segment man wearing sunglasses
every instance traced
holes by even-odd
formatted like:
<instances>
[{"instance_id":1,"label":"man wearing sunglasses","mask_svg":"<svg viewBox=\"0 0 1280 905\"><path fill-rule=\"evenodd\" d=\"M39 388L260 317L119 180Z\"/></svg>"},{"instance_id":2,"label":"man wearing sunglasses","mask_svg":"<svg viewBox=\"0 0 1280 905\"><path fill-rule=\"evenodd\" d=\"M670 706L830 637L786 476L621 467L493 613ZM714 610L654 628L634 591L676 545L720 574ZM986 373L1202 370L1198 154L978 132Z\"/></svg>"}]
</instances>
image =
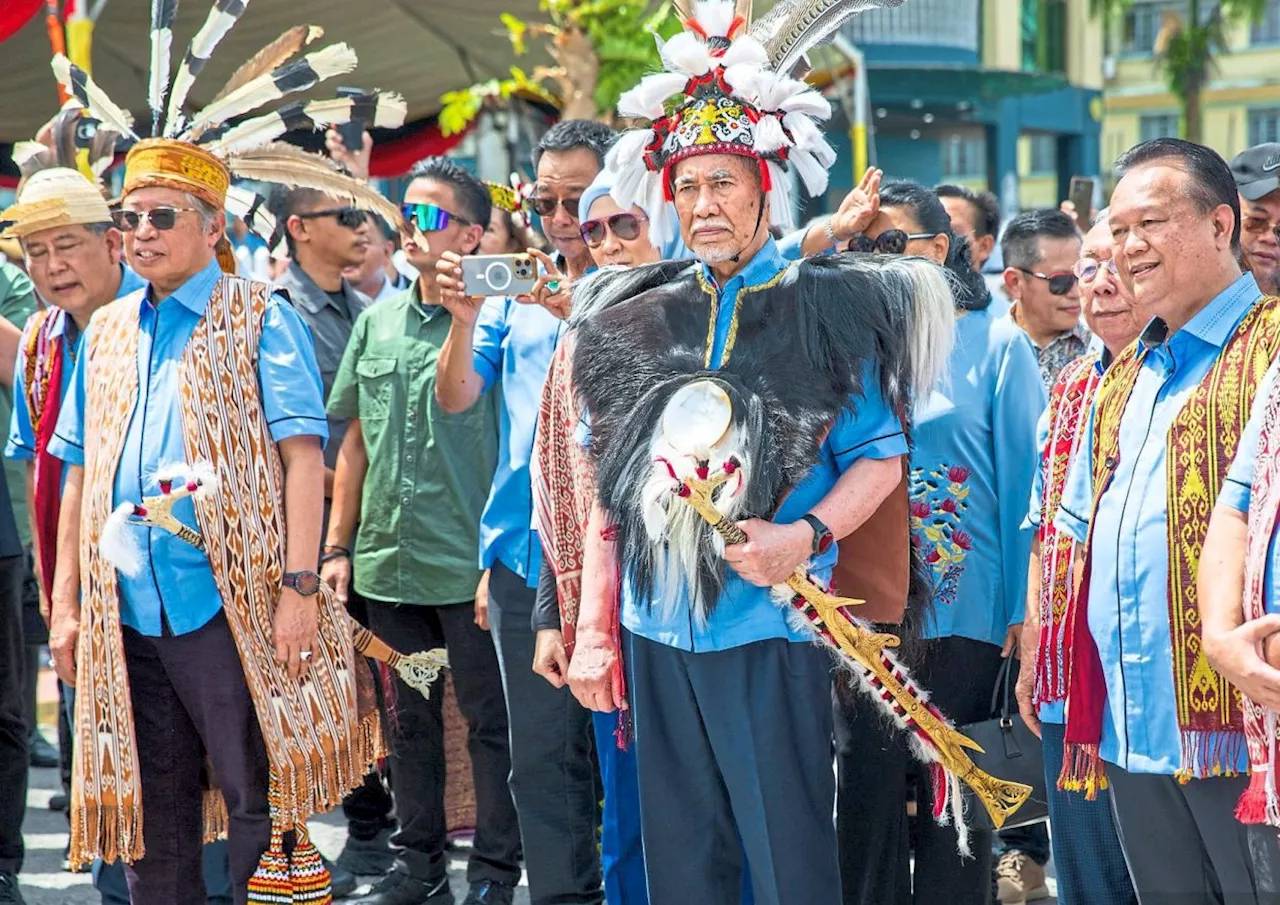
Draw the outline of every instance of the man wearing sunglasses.
<instances>
[{"instance_id":1,"label":"man wearing sunglasses","mask_svg":"<svg viewBox=\"0 0 1280 905\"><path fill-rule=\"evenodd\" d=\"M463 256L475 251L491 212L488 189L453 161L438 156L417 163L405 195L405 254L422 276L409 290L367 309L357 320L328 402L330 415L351 420L338 456L322 573L343 601L355 590L366 600L370 628L403 651L447 647L458 703L467 720L475 792L476 832L468 869L469 892L463 905L509 905L521 874L519 824L508 781L511 766L508 721L497 654L476 598L480 518L498 455L499 392L486 392L466 413L449 414L434 402L440 352L453 322L434 277L436 263L446 250ZM395 867L356 905L454 905L446 872L445 743L440 694L425 698L396 679L394 710L385 724L392 727L390 777L400 829L392 839L397 851Z\"/></svg>"},{"instance_id":2,"label":"man wearing sunglasses","mask_svg":"<svg viewBox=\"0 0 1280 905\"><path fill-rule=\"evenodd\" d=\"M1253 274L1263 292L1270 295L1280 294L1280 144L1268 143L1249 148L1232 159L1231 167L1241 201L1242 215L1241 243L1245 265Z\"/></svg>"},{"instance_id":3,"label":"man wearing sunglasses","mask_svg":"<svg viewBox=\"0 0 1280 905\"><path fill-rule=\"evenodd\" d=\"M181 901L201 869L202 765L208 756L230 812L228 850L235 895L241 898L272 833L266 790L271 765L264 735L304 721L295 682L306 675L321 700L342 701L355 691L333 667L333 604L316 596L325 425L319 376L305 324L270 286L223 275L214 252L223 239L229 173L219 159L192 145L153 139L135 144L126 161L123 201L115 223L125 231L125 254L146 287L97 311L83 337L47 450L65 469L52 590L51 645L58 677L77 688L78 754L72 828L86 827L72 848L133 858L126 868L133 902ZM139 551L138 571L117 569L102 538L108 512L175 489L161 467L202 461L219 471L215 498L202 509L188 496L173 502L172 515L204 541L201 548L158 526L122 525ZM109 789L114 804L104 821L146 818L136 845L76 813ZM351 731L339 728L322 750L297 740L295 750L322 776L326 757L351 757ZM273 719L259 721L250 677L273 684ZM355 714L334 714L333 728L351 727ZM248 625L247 605L270 618ZM81 612L94 632L80 636ZM112 751L112 758L94 759L100 745ZM132 765L128 773L113 772L121 761Z\"/></svg>"},{"instance_id":4,"label":"man wearing sunglasses","mask_svg":"<svg viewBox=\"0 0 1280 905\"><path fill-rule=\"evenodd\" d=\"M345 268L359 268L364 262L374 231L366 213L311 188L284 189L272 205L278 222L284 226L290 265L276 280L310 331L323 384L324 396L328 399L357 316L372 302L354 288L344 275ZM344 800L344 812L348 819L348 836L343 851L331 869L334 888L340 895L355 891L355 874L378 874L390 868L394 855L388 841L394 824L392 799L384 781L375 771ZM325 517L327 522L337 456L349 421L328 415L329 438L325 446ZM364 601L356 594L347 604L354 618L368 625Z\"/></svg>"},{"instance_id":5,"label":"man wearing sunglasses","mask_svg":"<svg viewBox=\"0 0 1280 905\"><path fill-rule=\"evenodd\" d=\"M1058 210L1035 210L1020 213L1007 225L1001 240L1005 286L1013 302L1009 314L1027 334L1036 350L1046 392L1064 366L1084 353L1089 343L1089 334L1082 322L1078 281L1073 269L1080 256L1081 240L1078 228L1072 218Z\"/></svg>"},{"instance_id":6,"label":"man wearing sunglasses","mask_svg":"<svg viewBox=\"0 0 1280 905\"><path fill-rule=\"evenodd\" d=\"M435 395L442 410L457 414L473 408L488 388L501 380L500 444L496 472L480 526L480 563L486 572L488 616L501 667L510 725L512 768L510 786L518 808L532 902L537 905L561 902L601 902L601 874L596 842L596 804L590 743L591 717L566 688L554 688L532 671L536 642L532 619L542 555L540 542L530 528L533 503L529 468L539 404L553 352L566 323L569 282L582 276L592 264L589 248L579 233L579 199L600 171L615 133L600 123L569 119L553 126L540 140L536 160L535 210L543 210L541 228L557 252L557 273L544 273L531 297L480 299L463 296L459 256L446 251L436 269L444 304L452 316L449 336L440 354Z\"/></svg>"}]
</instances>

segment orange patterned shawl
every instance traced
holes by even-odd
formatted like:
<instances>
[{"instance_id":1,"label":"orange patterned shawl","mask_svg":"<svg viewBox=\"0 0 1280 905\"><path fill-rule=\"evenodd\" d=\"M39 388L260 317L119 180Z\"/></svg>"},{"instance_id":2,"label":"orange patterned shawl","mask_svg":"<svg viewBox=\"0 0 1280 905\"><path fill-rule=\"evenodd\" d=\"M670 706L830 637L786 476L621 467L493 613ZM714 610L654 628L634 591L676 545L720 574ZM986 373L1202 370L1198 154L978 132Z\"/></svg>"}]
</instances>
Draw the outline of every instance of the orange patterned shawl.
<instances>
[{"instance_id":1,"label":"orange patterned shawl","mask_svg":"<svg viewBox=\"0 0 1280 905\"><path fill-rule=\"evenodd\" d=\"M188 461L209 461L218 472L218 492L196 502L196 515L260 723L270 762L275 824L287 826L337 805L384 750L370 688L356 688L368 670L356 668L349 620L328 589L322 586L318 637L307 679L291 680L274 659L271 623L282 580L285 543L282 464L263 412L257 378L257 355L262 324L272 287L227 276L214 289L205 314L188 343L179 365ZM144 856L142 802L128 677L124 658L115 569L98 555L98 539L113 505L114 480L130 419L138 400L137 341L140 292L107 305L96 315L86 350L86 440L81 552L82 602L75 723L76 755L72 802L71 861L79 864L97 856L131 862ZM225 832L226 811L216 789L205 796L205 837Z\"/></svg>"}]
</instances>

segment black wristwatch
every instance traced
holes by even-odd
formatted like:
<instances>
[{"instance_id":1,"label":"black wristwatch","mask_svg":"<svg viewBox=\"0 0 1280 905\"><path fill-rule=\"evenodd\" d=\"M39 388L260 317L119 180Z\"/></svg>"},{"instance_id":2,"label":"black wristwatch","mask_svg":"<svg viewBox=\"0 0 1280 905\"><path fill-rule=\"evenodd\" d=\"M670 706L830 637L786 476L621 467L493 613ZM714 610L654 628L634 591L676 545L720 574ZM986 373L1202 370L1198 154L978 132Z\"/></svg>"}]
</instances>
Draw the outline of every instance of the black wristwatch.
<instances>
[{"instance_id":1,"label":"black wristwatch","mask_svg":"<svg viewBox=\"0 0 1280 905\"><path fill-rule=\"evenodd\" d=\"M316 595L319 591L322 579L320 575L313 571L287 572L283 577L283 586L294 590L301 596L308 597Z\"/></svg>"},{"instance_id":2,"label":"black wristwatch","mask_svg":"<svg viewBox=\"0 0 1280 905\"><path fill-rule=\"evenodd\" d=\"M829 550L835 539L831 531L822 521L812 514L806 514L800 518L809 524L814 532L812 544L812 555L817 556Z\"/></svg>"}]
</instances>

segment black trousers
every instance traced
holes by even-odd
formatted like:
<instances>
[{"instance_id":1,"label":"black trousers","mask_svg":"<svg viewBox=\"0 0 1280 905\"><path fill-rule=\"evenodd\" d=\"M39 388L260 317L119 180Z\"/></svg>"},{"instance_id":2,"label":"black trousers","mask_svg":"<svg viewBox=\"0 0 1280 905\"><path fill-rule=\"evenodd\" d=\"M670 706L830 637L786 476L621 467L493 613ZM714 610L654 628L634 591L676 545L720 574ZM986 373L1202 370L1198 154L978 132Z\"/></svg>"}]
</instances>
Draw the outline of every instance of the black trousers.
<instances>
[{"instance_id":1,"label":"black trousers","mask_svg":"<svg viewBox=\"0 0 1280 905\"><path fill-rule=\"evenodd\" d=\"M145 857L125 868L132 902L172 905L205 905L206 885L203 878L202 811L203 767L207 755L227 806L229 818L228 851L234 898L241 905L246 902L246 886L271 838L267 794L269 766L264 742L236 646L222 611L197 631L177 636L149 637L125 627L123 633L135 728L143 810Z\"/></svg>"},{"instance_id":2,"label":"black trousers","mask_svg":"<svg viewBox=\"0 0 1280 905\"><path fill-rule=\"evenodd\" d=\"M816 645L771 639L716 652L690 653L628 633L625 640L635 722L642 832L651 905L739 905L743 900L744 852L756 905L836 905L840 895L840 879L832 812L834 793L831 756L831 657Z\"/></svg>"},{"instance_id":3,"label":"black trousers","mask_svg":"<svg viewBox=\"0 0 1280 905\"><path fill-rule=\"evenodd\" d=\"M579 704L567 687L556 689L532 671L535 641L531 620L536 593L516 574L500 563L491 570L489 616L493 639L498 652L509 718L511 746L510 788L518 809L532 905L574 905L603 901L597 831L599 823L590 713Z\"/></svg>"},{"instance_id":4,"label":"black trousers","mask_svg":"<svg viewBox=\"0 0 1280 905\"><path fill-rule=\"evenodd\" d=\"M21 588L25 561L22 556L0 557L0 872L18 874L23 864L24 847L21 829L26 805L28 766L28 727L24 712L24 635L21 614Z\"/></svg>"},{"instance_id":5,"label":"black trousers","mask_svg":"<svg viewBox=\"0 0 1280 905\"><path fill-rule=\"evenodd\" d=\"M348 822L348 835L355 839L365 841L372 840L381 831L395 826L394 805L384 773L388 772L385 767L381 771L376 767L366 775L362 784L349 792L344 798L342 804L343 813ZM350 588L347 608L352 618L364 625L369 626L367 600ZM363 660L361 666L369 668L375 676L374 688L381 695L381 682L377 679L378 671L372 660Z\"/></svg>"},{"instance_id":6,"label":"black trousers","mask_svg":"<svg viewBox=\"0 0 1280 905\"><path fill-rule=\"evenodd\" d=\"M471 758L476 799L476 831L468 871L469 882L490 880L513 886L519 881L519 824L508 781L511 766L507 716L496 652L490 635L475 624L473 602L442 606L398 604L368 600L370 629L401 651L412 652L447 646L458 705L468 724L468 750ZM444 876L446 835L445 804L446 770L441 692L425 698L396 678L393 710L387 722L391 729L391 784L401 829L392 837L403 871L430 882Z\"/></svg>"},{"instance_id":7,"label":"black trousers","mask_svg":"<svg viewBox=\"0 0 1280 905\"><path fill-rule=\"evenodd\" d=\"M978 819L972 820L970 838L973 857L963 860L957 851L954 827L938 825L932 818L932 790L926 776L917 772L903 734L885 720L878 707L853 689L840 689L836 696L836 747L839 789L837 815L845 905L987 905L991 898L993 833ZM993 687L1002 662L998 646L955 636L926 642L915 675L944 714L959 724L987 718ZM905 808L909 783L915 783L918 818L909 822ZM913 841L915 854L914 883L910 872L909 853ZM971 813L982 806L971 800L966 804Z\"/></svg>"},{"instance_id":8,"label":"black trousers","mask_svg":"<svg viewBox=\"0 0 1280 905\"><path fill-rule=\"evenodd\" d=\"M1275 828L1262 825L1244 826L1233 818L1237 801L1249 783L1248 777L1218 777L1179 784L1173 776L1129 773L1112 764L1106 765L1120 842L1140 905L1277 905L1280 901L1280 845Z\"/></svg>"}]
</instances>

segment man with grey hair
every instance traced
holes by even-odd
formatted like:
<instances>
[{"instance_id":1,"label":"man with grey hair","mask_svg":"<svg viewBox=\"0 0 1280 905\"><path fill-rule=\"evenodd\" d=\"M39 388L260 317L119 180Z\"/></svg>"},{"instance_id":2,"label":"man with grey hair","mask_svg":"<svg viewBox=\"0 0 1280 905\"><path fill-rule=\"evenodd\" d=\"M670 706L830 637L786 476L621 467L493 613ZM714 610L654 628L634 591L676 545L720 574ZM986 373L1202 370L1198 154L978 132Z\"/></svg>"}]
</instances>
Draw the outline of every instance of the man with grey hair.
<instances>
[{"instance_id":1,"label":"man with grey hair","mask_svg":"<svg viewBox=\"0 0 1280 905\"><path fill-rule=\"evenodd\" d=\"M35 173L26 181L14 207L0 214L0 219L13 221L4 235L18 238L30 279L46 305L26 321L19 344L14 377L14 401L4 453L7 459L26 465L26 509L31 521L32 553L42 616L47 623L63 476L62 463L47 453L51 430L70 380L83 335L93 313L111 301L142 288L146 284L124 261L122 238L98 189L79 173L65 168L51 168ZM206 887L210 902L230 902L225 841L208 845L205 857ZM129 899L122 862L114 861L95 868L95 883L106 905L127 905ZM66 706L74 709L74 689L67 689ZM60 206L52 209L40 205L56 199Z\"/></svg>"}]
</instances>

